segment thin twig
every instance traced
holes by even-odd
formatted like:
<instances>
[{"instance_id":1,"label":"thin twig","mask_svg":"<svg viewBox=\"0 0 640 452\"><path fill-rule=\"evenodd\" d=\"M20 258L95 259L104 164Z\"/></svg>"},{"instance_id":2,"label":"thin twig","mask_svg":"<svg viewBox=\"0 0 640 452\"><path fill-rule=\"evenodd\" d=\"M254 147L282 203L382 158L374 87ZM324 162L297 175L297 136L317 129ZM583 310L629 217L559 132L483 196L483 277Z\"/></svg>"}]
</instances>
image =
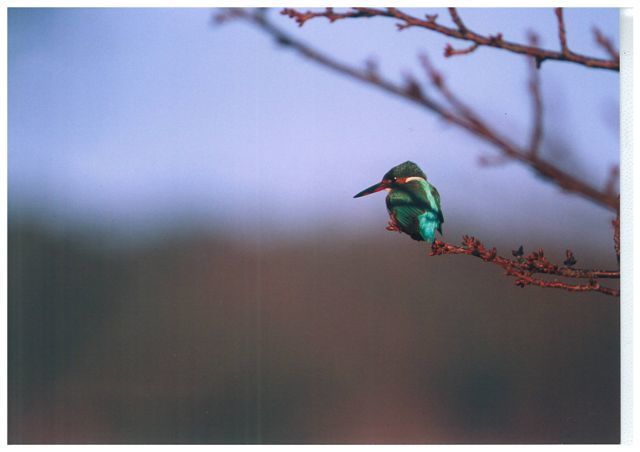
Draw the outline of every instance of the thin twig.
<instances>
[{"instance_id":1,"label":"thin twig","mask_svg":"<svg viewBox=\"0 0 640 452\"><path fill-rule=\"evenodd\" d=\"M281 13L287 15L295 20L301 28L305 22L311 19L322 17L327 18L329 22L333 22L339 19L365 17L370 17L370 15L363 11L355 11L344 13L335 13L332 7L328 7L322 12L317 12L307 11L302 13L290 8L284 8Z\"/></svg>"},{"instance_id":2,"label":"thin twig","mask_svg":"<svg viewBox=\"0 0 640 452\"><path fill-rule=\"evenodd\" d=\"M618 183L619 179L619 165L615 165L611 167L607 181L604 188L605 193L614 194L616 190L615 189Z\"/></svg>"},{"instance_id":3,"label":"thin twig","mask_svg":"<svg viewBox=\"0 0 640 452\"><path fill-rule=\"evenodd\" d=\"M465 26L457 12L457 8L449 7L448 10L453 21L456 25L457 26L459 31L463 33L467 33L467 27Z\"/></svg>"},{"instance_id":4,"label":"thin twig","mask_svg":"<svg viewBox=\"0 0 640 452\"><path fill-rule=\"evenodd\" d=\"M462 55L469 54L475 51L479 46L479 44L475 43L472 44L472 45L466 48L462 49L457 49L453 48L450 44L445 44L444 55L446 57L450 57L456 55Z\"/></svg>"},{"instance_id":5,"label":"thin twig","mask_svg":"<svg viewBox=\"0 0 640 452\"><path fill-rule=\"evenodd\" d=\"M593 31L596 41L605 51L613 60L619 60L620 56L619 53L613 45L611 41L605 36L602 33L597 27L593 27Z\"/></svg>"},{"instance_id":6,"label":"thin twig","mask_svg":"<svg viewBox=\"0 0 640 452\"><path fill-rule=\"evenodd\" d=\"M555 8L555 13L557 18L558 30L558 34L561 47L562 53L565 57L572 55L568 48L563 13L563 8Z\"/></svg>"}]
</instances>

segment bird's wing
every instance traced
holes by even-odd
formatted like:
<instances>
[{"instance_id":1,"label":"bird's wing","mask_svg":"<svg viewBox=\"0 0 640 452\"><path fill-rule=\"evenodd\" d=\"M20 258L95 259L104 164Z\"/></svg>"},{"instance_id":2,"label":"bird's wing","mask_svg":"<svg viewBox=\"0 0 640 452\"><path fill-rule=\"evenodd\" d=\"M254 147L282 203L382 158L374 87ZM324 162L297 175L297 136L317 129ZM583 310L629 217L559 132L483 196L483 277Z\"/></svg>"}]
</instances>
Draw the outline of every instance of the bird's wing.
<instances>
[{"instance_id":1,"label":"bird's wing","mask_svg":"<svg viewBox=\"0 0 640 452\"><path fill-rule=\"evenodd\" d=\"M432 242L435 238L434 234L437 229L442 235L441 226L441 222L438 215L435 211L412 205L397 206L392 206L392 214L401 230L409 235L416 240L426 240Z\"/></svg>"},{"instance_id":2,"label":"bird's wing","mask_svg":"<svg viewBox=\"0 0 640 452\"><path fill-rule=\"evenodd\" d=\"M414 205L402 205L400 206L396 205L390 209L395 216L397 222L401 225L403 230L412 230L418 227L416 222L418 217L419 216L425 213L425 209L418 207Z\"/></svg>"},{"instance_id":3,"label":"bird's wing","mask_svg":"<svg viewBox=\"0 0 640 452\"><path fill-rule=\"evenodd\" d=\"M444 219L440 205L440 195L436 188L428 182L420 180L422 181L415 181L414 183L420 184L422 189L411 190L410 193L415 203L421 207L436 214L439 221L443 224Z\"/></svg>"},{"instance_id":4,"label":"bird's wing","mask_svg":"<svg viewBox=\"0 0 640 452\"><path fill-rule=\"evenodd\" d=\"M410 195L417 206L424 210L420 213L428 213L428 217L433 219L436 228L442 235L442 223L444 223L444 217L440 205L440 195L436 188L428 182L422 180L414 182L420 184L420 189L415 189L410 191ZM430 219L426 224L431 224L432 219ZM428 233L428 237L433 234ZM423 229L421 225L420 227L421 231Z\"/></svg>"},{"instance_id":5,"label":"bird's wing","mask_svg":"<svg viewBox=\"0 0 640 452\"><path fill-rule=\"evenodd\" d=\"M439 193L435 187L433 185L429 184L429 188L433 197L435 200L437 205L435 210L441 223L444 223L444 218L440 205L440 197Z\"/></svg>"}]
</instances>

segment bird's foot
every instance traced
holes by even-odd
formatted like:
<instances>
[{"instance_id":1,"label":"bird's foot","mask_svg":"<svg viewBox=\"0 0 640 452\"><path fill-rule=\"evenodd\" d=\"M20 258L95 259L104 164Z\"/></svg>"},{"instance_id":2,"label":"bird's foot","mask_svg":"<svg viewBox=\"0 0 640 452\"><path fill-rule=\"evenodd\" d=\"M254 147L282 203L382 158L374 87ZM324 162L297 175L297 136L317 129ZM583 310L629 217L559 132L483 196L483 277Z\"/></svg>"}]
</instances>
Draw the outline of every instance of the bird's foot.
<instances>
[{"instance_id":1,"label":"bird's foot","mask_svg":"<svg viewBox=\"0 0 640 452\"><path fill-rule=\"evenodd\" d=\"M393 231L402 232L399 228L395 219L395 217L391 217L385 229L389 231Z\"/></svg>"}]
</instances>

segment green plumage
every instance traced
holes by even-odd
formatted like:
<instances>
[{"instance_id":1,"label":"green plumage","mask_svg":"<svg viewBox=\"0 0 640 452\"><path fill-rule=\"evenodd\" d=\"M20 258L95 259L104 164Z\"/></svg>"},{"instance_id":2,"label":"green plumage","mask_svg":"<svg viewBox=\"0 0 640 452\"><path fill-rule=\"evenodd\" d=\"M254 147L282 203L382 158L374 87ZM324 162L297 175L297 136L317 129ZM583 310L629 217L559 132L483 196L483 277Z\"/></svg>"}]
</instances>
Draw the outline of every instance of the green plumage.
<instances>
[{"instance_id":1,"label":"green plumage","mask_svg":"<svg viewBox=\"0 0 640 452\"><path fill-rule=\"evenodd\" d=\"M387 209L392 219L395 219L398 228L416 240L434 241L435 237L435 229L442 234L442 225L444 218L440 206L440 197L437 189L424 179L411 181L391 189L386 198Z\"/></svg>"}]
</instances>

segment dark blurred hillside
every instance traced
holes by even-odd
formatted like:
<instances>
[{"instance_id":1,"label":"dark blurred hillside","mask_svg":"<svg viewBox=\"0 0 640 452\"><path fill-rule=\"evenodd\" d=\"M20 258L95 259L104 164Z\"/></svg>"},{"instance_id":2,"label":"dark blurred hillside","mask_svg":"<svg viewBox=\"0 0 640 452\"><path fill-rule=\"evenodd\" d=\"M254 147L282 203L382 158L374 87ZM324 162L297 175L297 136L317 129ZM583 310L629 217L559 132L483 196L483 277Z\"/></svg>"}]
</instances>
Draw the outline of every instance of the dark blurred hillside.
<instances>
[{"instance_id":1,"label":"dark blurred hillside","mask_svg":"<svg viewBox=\"0 0 640 452\"><path fill-rule=\"evenodd\" d=\"M72 236L53 236L32 224L9 224L9 442L15 443L608 443L619 442L619 300L610 297L513 286L500 269L466 256L428 257L426 247L397 234L355 239L319 237L287 243L229 240L222 236L181 236L137 248L108 250ZM581 256L582 260L606 261L610 257ZM494 243L503 249L514 248L514 243Z\"/></svg>"}]
</instances>

